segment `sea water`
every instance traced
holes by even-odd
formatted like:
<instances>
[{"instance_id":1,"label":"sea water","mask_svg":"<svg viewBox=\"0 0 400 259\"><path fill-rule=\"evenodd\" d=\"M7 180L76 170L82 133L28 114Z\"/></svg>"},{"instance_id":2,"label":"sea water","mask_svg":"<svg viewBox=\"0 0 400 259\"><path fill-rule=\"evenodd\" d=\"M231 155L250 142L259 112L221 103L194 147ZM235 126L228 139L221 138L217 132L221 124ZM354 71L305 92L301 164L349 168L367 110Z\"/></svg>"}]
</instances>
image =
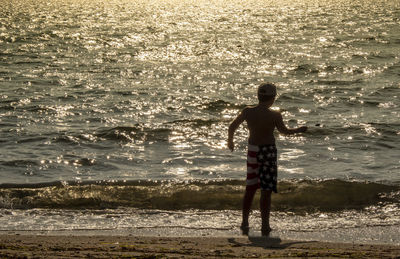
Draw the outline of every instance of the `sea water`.
<instances>
[{"instance_id":1,"label":"sea water","mask_svg":"<svg viewBox=\"0 0 400 259\"><path fill-rule=\"evenodd\" d=\"M398 142L400 134L400 3L394 0L384 1L276 0L222 1L174 1L112 0L102 1L56 0L40 1L0 0L0 197L2 230L134 229L151 218L152 231L160 227L206 226L202 234L213 230L234 231L240 222L240 205L246 169L247 128L243 124L235 134L236 151L230 152L226 147L228 125L244 107L256 104L256 89L261 82L270 81L278 85L278 95L273 108L280 109L288 127L309 126L308 133L292 136L276 135L279 158L279 194L273 196L272 227L284 231L310 231L320 224L322 229L353 229L368 226L398 227L400 223L400 160ZM258 226L259 218L256 212L251 220ZM283 223L274 221L274 216L286 219ZM309 223L318 218L316 226Z\"/></svg>"}]
</instances>

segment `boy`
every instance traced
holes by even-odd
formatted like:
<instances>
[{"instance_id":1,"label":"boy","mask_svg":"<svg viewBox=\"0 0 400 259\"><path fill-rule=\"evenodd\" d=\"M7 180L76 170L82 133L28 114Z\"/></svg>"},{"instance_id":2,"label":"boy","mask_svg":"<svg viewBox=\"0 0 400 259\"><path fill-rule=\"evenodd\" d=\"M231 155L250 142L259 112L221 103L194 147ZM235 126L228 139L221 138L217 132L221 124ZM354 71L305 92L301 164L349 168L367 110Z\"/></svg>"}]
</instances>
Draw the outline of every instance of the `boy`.
<instances>
[{"instance_id":1,"label":"boy","mask_svg":"<svg viewBox=\"0 0 400 259\"><path fill-rule=\"evenodd\" d=\"M271 230L269 223L269 219L271 203L271 195L272 191L277 192L277 150L275 144L275 140L273 132L276 127L282 134L292 134L304 132L308 129L305 126L293 129L288 129L284 124L280 111L273 111L269 109L275 101L276 93L276 86L271 83L262 83L258 89L258 96L259 104L254 107L246 107L229 126L228 137L228 147L232 152L234 148L233 138L234 133L242 122L246 120L249 131L248 146L247 169L246 189L243 200L242 219L241 229L243 234L247 235L249 231L248 219L254 195L258 188L261 188L260 205L262 223L262 227L261 231L263 236L268 236Z\"/></svg>"}]
</instances>

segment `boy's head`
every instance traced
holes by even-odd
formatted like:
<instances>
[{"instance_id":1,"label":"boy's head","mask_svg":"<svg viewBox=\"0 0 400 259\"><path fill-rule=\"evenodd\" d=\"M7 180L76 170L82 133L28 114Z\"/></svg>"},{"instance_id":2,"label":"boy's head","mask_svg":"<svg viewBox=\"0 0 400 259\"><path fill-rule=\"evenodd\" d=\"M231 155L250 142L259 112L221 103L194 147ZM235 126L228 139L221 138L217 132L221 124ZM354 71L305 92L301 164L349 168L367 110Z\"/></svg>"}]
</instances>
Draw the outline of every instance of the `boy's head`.
<instances>
[{"instance_id":1,"label":"boy's head","mask_svg":"<svg viewBox=\"0 0 400 259\"><path fill-rule=\"evenodd\" d=\"M258 88L258 93L257 91L259 103L260 102L266 102L273 101L276 96L276 86L272 83L262 83Z\"/></svg>"}]
</instances>

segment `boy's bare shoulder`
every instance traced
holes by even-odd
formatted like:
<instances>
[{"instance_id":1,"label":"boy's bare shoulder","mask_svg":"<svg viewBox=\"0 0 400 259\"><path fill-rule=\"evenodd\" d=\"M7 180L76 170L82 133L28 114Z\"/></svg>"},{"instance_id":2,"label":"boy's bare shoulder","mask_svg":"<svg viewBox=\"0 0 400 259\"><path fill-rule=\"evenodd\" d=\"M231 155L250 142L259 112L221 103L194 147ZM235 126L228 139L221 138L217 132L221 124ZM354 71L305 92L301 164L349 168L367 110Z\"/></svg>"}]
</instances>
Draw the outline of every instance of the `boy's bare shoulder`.
<instances>
[{"instance_id":1,"label":"boy's bare shoulder","mask_svg":"<svg viewBox=\"0 0 400 259\"><path fill-rule=\"evenodd\" d=\"M269 109L261 108L258 106L249 106L242 110L248 112L261 113L269 113L271 115L281 115L281 111L278 107L278 109L273 109L267 108Z\"/></svg>"},{"instance_id":2,"label":"boy's bare shoulder","mask_svg":"<svg viewBox=\"0 0 400 259\"><path fill-rule=\"evenodd\" d=\"M253 106L255 105L251 106L247 106L243 109L246 110L250 110L255 108L258 106Z\"/></svg>"},{"instance_id":3,"label":"boy's bare shoulder","mask_svg":"<svg viewBox=\"0 0 400 259\"><path fill-rule=\"evenodd\" d=\"M283 119L282 118L281 110L279 109L275 110L270 110L273 118L275 121L279 121Z\"/></svg>"},{"instance_id":4,"label":"boy's bare shoulder","mask_svg":"<svg viewBox=\"0 0 400 259\"><path fill-rule=\"evenodd\" d=\"M282 117L281 112L279 109L268 109L262 108L258 106L246 106L242 111L240 117L241 115L242 119L247 120L252 118L256 118L260 116L267 116L274 119L274 120L278 120Z\"/></svg>"},{"instance_id":5,"label":"boy's bare shoulder","mask_svg":"<svg viewBox=\"0 0 400 259\"><path fill-rule=\"evenodd\" d=\"M256 106L247 106L242 110L242 114L245 115L246 115L252 112Z\"/></svg>"},{"instance_id":6,"label":"boy's bare shoulder","mask_svg":"<svg viewBox=\"0 0 400 259\"><path fill-rule=\"evenodd\" d=\"M244 109L246 109L250 111L254 111L258 109L259 109L259 105L251 105L253 106L248 106Z\"/></svg>"},{"instance_id":7,"label":"boy's bare shoulder","mask_svg":"<svg viewBox=\"0 0 400 259\"><path fill-rule=\"evenodd\" d=\"M281 112L280 109L272 110L270 108L270 112L274 115L277 116L281 116Z\"/></svg>"}]
</instances>

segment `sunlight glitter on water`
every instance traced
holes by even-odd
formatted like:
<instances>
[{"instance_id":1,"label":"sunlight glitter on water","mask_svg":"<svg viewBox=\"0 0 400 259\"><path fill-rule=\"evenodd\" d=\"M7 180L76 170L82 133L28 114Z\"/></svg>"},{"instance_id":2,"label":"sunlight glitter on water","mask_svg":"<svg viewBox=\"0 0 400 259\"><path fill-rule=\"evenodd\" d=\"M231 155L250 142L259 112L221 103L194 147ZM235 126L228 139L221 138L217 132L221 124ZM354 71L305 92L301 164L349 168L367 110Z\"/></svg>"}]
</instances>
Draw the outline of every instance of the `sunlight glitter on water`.
<instances>
[{"instance_id":1,"label":"sunlight glitter on water","mask_svg":"<svg viewBox=\"0 0 400 259\"><path fill-rule=\"evenodd\" d=\"M294 137L277 136L279 149L302 149L305 155L291 158L292 168L304 168L304 174L322 177L332 174L341 177L367 175L376 172L376 180L386 179L385 172L392 172L398 165L392 144L398 135L397 124L399 112L397 75L399 56L397 13L399 9L397 1L364 1L362 5L356 2L340 1L266 1L262 0L238 1L126 1L122 0L108 1L15 1L3 0L4 4L0 12L0 44L3 51L0 78L2 90L0 105L1 122L4 126L0 164L7 181L37 181L75 177L73 163L44 167L39 161L55 161L60 154L84 160L95 154L97 163L83 166L90 176L117 178L128 175L133 178L145 177L148 166L161 174L168 169L156 164L164 160L178 158L183 153L191 153L193 149L206 158L204 168L221 164L232 164L214 175L221 177L242 178L243 155L246 148L247 134L246 127L240 127L236 135L237 151L232 154L225 149L228 123L246 106L256 104L255 92L260 81L272 81L278 84L278 97L274 105L282 110L286 122L292 127L306 125L310 127L309 135ZM371 155L366 150L367 146L379 150L374 153L375 161L384 160L379 171L358 163ZM324 158L325 173L312 161L316 155ZM338 167L346 171L336 174L337 161L348 161ZM283 170L282 177L297 177ZM339 150L346 154L346 159L340 159ZM24 178L27 169L31 178ZM29 153L38 159L24 155Z\"/></svg>"}]
</instances>

